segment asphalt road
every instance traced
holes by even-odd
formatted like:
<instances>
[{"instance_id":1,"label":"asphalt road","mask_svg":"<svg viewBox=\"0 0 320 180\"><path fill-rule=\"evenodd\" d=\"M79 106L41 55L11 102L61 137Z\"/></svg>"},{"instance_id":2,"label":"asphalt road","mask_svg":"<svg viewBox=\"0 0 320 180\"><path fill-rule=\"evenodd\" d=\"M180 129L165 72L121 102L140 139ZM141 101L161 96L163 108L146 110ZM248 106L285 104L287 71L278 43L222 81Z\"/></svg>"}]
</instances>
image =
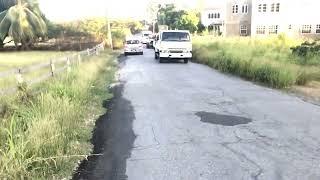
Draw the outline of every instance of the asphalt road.
<instances>
[{"instance_id":1,"label":"asphalt road","mask_svg":"<svg viewBox=\"0 0 320 180\"><path fill-rule=\"evenodd\" d=\"M121 103L114 111L123 116L129 112L130 121L124 121L125 125L121 125L123 119L117 119L118 125L114 129L122 128L124 133L115 133L119 138L112 143L122 143L122 139L130 139L122 146L128 149L119 154L119 145L110 156L119 157L113 168L106 173L107 159L101 157L92 179L164 180L283 180L320 180L320 107L304 101L298 98L279 91L260 86L228 75L222 74L203 65L196 64L170 63L160 64L153 59L153 50L146 50L144 56L129 56L120 71L120 78L123 85L121 96ZM120 166L120 175L107 176L106 174L116 174ZM104 149L112 147L110 143ZM131 129L135 135L131 135ZM130 103L130 108L126 107ZM124 107L123 112L120 107Z\"/></svg>"}]
</instances>

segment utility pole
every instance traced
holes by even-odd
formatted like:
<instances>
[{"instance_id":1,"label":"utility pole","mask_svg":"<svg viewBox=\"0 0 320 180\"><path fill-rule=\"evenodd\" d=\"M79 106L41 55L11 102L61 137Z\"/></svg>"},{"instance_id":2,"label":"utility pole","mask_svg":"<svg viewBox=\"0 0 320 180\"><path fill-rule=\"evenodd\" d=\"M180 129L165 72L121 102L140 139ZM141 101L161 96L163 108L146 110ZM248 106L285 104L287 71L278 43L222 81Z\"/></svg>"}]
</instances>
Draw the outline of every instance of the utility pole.
<instances>
[{"instance_id":1,"label":"utility pole","mask_svg":"<svg viewBox=\"0 0 320 180\"><path fill-rule=\"evenodd\" d=\"M106 11L107 17L107 33L108 33L107 37L109 41L108 43L109 43L111 49L113 49L113 47L112 34L111 29L110 20L108 6L107 7Z\"/></svg>"}]
</instances>

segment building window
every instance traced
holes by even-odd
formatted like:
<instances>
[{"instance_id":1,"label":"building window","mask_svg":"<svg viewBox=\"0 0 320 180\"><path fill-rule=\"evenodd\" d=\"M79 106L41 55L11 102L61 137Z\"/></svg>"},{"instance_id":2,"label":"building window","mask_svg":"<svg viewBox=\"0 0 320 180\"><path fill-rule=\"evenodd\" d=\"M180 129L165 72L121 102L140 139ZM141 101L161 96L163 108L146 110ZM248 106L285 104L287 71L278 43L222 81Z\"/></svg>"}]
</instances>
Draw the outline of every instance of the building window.
<instances>
[{"instance_id":1,"label":"building window","mask_svg":"<svg viewBox=\"0 0 320 180\"><path fill-rule=\"evenodd\" d=\"M289 31L290 30L292 29L292 25L290 24L288 27Z\"/></svg>"},{"instance_id":2,"label":"building window","mask_svg":"<svg viewBox=\"0 0 320 180\"><path fill-rule=\"evenodd\" d=\"M278 27L280 26L276 25L271 25L273 26L269 26L269 34L278 34Z\"/></svg>"},{"instance_id":3,"label":"building window","mask_svg":"<svg viewBox=\"0 0 320 180\"><path fill-rule=\"evenodd\" d=\"M317 24L316 27L316 33L320 33L320 24Z\"/></svg>"},{"instance_id":4,"label":"building window","mask_svg":"<svg viewBox=\"0 0 320 180\"><path fill-rule=\"evenodd\" d=\"M271 12L275 12L275 4L273 4L275 3L271 4Z\"/></svg>"},{"instance_id":5,"label":"building window","mask_svg":"<svg viewBox=\"0 0 320 180\"><path fill-rule=\"evenodd\" d=\"M258 12L262 12L262 4L259 4L258 7Z\"/></svg>"},{"instance_id":6,"label":"building window","mask_svg":"<svg viewBox=\"0 0 320 180\"><path fill-rule=\"evenodd\" d=\"M267 4L263 4L263 12L267 12Z\"/></svg>"},{"instance_id":7,"label":"building window","mask_svg":"<svg viewBox=\"0 0 320 180\"><path fill-rule=\"evenodd\" d=\"M248 13L248 5L246 4L247 5L243 5L242 8L242 13Z\"/></svg>"},{"instance_id":8,"label":"building window","mask_svg":"<svg viewBox=\"0 0 320 180\"><path fill-rule=\"evenodd\" d=\"M256 34L265 34L265 28L266 30L265 26L257 26L256 30Z\"/></svg>"},{"instance_id":9,"label":"building window","mask_svg":"<svg viewBox=\"0 0 320 180\"><path fill-rule=\"evenodd\" d=\"M240 25L240 36L247 36L247 32L248 30L246 25Z\"/></svg>"},{"instance_id":10,"label":"building window","mask_svg":"<svg viewBox=\"0 0 320 180\"><path fill-rule=\"evenodd\" d=\"M280 12L280 3L277 3L276 6L276 12Z\"/></svg>"},{"instance_id":11,"label":"building window","mask_svg":"<svg viewBox=\"0 0 320 180\"><path fill-rule=\"evenodd\" d=\"M238 13L238 5L233 5L232 9L232 13Z\"/></svg>"},{"instance_id":12,"label":"building window","mask_svg":"<svg viewBox=\"0 0 320 180\"><path fill-rule=\"evenodd\" d=\"M217 13L217 18L220 18L220 13Z\"/></svg>"},{"instance_id":13,"label":"building window","mask_svg":"<svg viewBox=\"0 0 320 180\"><path fill-rule=\"evenodd\" d=\"M301 33L306 34L311 33L312 27L311 25L303 25L302 28Z\"/></svg>"}]
</instances>

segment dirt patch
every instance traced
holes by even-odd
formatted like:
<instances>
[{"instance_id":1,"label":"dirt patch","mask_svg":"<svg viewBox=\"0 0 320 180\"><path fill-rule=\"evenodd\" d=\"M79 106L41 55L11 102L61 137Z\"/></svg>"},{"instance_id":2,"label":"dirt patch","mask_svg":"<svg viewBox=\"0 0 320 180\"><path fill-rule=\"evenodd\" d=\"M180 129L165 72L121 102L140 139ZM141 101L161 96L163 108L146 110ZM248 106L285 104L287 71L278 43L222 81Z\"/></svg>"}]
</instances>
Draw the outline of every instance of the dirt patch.
<instances>
[{"instance_id":1,"label":"dirt patch","mask_svg":"<svg viewBox=\"0 0 320 180\"><path fill-rule=\"evenodd\" d=\"M87 160L83 160L73 177L74 180L98 180L102 179L115 180L123 180L127 179L126 172L126 161L130 156L134 141L136 137L134 134L132 126L133 120L135 119L133 107L132 107L130 102L122 97L123 84L113 88L114 98L109 101L104 103L104 105L108 110L108 112L97 120L95 129L93 133L92 142L94 146L93 154L103 154L100 156L90 156Z\"/></svg>"},{"instance_id":2,"label":"dirt patch","mask_svg":"<svg viewBox=\"0 0 320 180\"><path fill-rule=\"evenodd\" d=\"M290 91L290 92L295 94L304 100L310 102L314 104L320 105L320 82L318 82L314 81L309 83L305 86L294 86Z\"/></svg>"},{"instance_id":3,"label":"dirt patch","mask_svg":"<svg viewBox=\"0 0 320 180\"><path fill-rule=\"evenodd\" d=\"M252 120L248 118L237 116L225 115L208 112L203 112L197 112L196 115L201 118L201 121L207 123L226 126L234 126L242 124L247 124L251 122L252 122Z\"/></svg>"}]
</instances>

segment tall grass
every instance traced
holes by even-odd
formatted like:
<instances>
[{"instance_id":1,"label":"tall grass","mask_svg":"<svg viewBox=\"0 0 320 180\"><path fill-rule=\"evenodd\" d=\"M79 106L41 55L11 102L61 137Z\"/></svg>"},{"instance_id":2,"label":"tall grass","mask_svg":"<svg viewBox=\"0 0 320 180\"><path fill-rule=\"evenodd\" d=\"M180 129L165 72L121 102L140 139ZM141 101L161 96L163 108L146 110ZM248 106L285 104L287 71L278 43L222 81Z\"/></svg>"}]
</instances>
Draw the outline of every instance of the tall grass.
<instances>
[{"instance_id":1,"label":"tall grass","mask_svg":"<svg viewBox=\"0 0 320 180\"><path fill-rule=\"evenodd\" d=\"M112 95L107 92L107 85L112 82L115 69L114 57L105 52L96 57L90 57L90 61L85 62L79 67L74 69L68 74L56 78L50 82L42 84L34 89L29 89L21 91L14 97L5 97L1 98L1 103L2 107L0 123L0 179L60 179L71 176L72 172L75 167L77 162L85 157L91 150L90 139L94 121L93 115L102 112L101 104L103 100L110 98ZM40 90L40 95L35 93Z\"/></svg>"},{"instance_id":2,"label":"tall grass","mask_svg":"<svg viewBox=\"0 0 320 180\"><path fill-rule=\"evenodd\" d=\"M292 55L290 47L295 46L301 42L289 39L282 36L277 37L265 39L232 38L201 37L195 38L193 47L194 49L194 61L208 65L223 72L234 74L252 81L260 82L272 87L279 88L289 87L295 84L303 85L319 76L319 71L318 69L320 62L314 66L306 65L302 65L296 56Z\"/></svg>"}]
</instances>

